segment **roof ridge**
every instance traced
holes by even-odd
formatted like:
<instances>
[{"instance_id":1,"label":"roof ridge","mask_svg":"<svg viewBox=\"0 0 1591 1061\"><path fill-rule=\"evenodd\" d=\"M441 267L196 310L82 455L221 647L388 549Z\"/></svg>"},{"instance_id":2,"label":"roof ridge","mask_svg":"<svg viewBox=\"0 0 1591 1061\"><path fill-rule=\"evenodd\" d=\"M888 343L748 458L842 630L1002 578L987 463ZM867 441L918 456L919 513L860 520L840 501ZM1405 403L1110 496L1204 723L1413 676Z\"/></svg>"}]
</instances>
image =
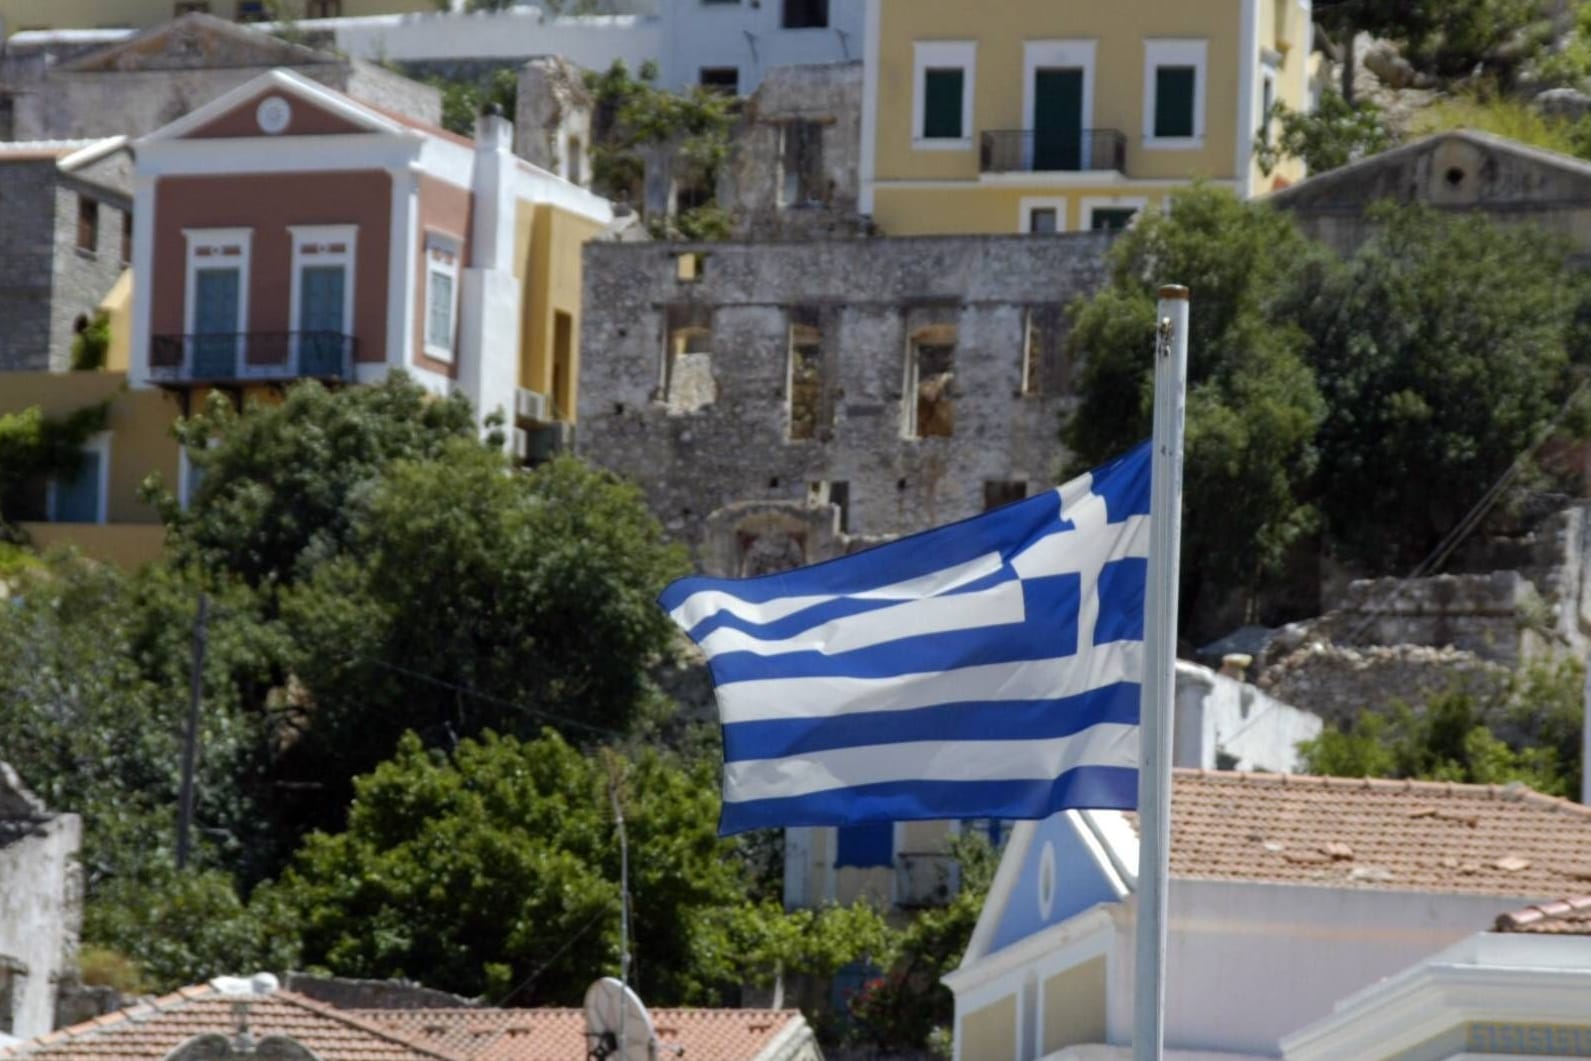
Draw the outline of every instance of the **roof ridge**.
<instances>
[{"instance_id":1,"label":"roof ridge","mask_svg":"<svg viewBox=\"0 0 1591 1061\"><path fill-rule=\"evenodd\" d=\"M1582 817L1591 817L1591 807L1565 798L1540 792L1521 782L1509 782L1504 784L1401 778L1350 777L1277 772L1237 771L1204 768L1178 767L1172 771L1176 777L1239 785L1340 789L1346 790L1359 789L1465 797L1484 796L1497 801L1524 802L1570 812Z\"/></svg>"},{"instance_id":2,"label":"roof ridge","mask_svg":"<svg viewBox=\"0 0 1591 1061\"><path fill-rule=\"evenodd\" d=\"M318 1015L331 1018L361 1030L445 1061L467 1061L464 1055L451 1053L406 1037L389 1028L381 1026L358 1016L352 1010L342 1010L286 989L277 989L265 998L280 998L284 1001Z\"/></svg>"}]
</instances>

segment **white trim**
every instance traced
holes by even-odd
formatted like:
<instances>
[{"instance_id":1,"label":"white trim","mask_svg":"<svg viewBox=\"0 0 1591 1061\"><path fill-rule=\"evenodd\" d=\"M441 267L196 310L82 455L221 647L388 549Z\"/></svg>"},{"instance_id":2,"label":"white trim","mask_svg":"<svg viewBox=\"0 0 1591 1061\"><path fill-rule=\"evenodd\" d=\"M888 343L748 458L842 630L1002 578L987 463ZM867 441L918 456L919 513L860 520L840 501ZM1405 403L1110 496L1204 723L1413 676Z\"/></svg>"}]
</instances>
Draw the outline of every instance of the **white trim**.
<instances>
[{"instance_id":1,"label":"white trim","mask_svg":"<svg viewBox=\"0 0 1591 1061\"><path fill-rule=\"evenodd\" d=\"M292 241L289 317L287 331L297 334L300 330L302 270L306 266L341 266L344 271L344 284L341 332L347 336L353 335L353 314L356 273L358 226L353 224L288 226ZM291 376L301 375L301 336L293 343ZM317 250L306 255L302 246L307 242L313 244L343 244L343 251Z\"/></svg>"},{"instance_id":2,"label":"white trim","mask_svg":"<svg viewBox=\"0 0 1591 1061\"><path fill-rule=\"evenodd\" d=\"M247 340L243 337L249 330L249 297L251 277L252 242L253 227L208 229L186 228L182 230L186 245L182 366L181 371L185 377L191 369L192 349L188 336L195 334L196 286L197 274L200 268L224 268L234 264L238 273L238 300L233 358L240 377L247 367ZM207 262L198 252L202 249L216 250L235 246L239 248L238 255L226 255Z\"/></svg>"},{"instance_id":3,"label":"white trim","mask_svg":"<svg viewBox=\"0 0 1591 1061\"><path fill-rule=\"evenodd\" d=\"M1025 234L1032 234L1031 223L1031 212L1036 209L1054 209L1056 214L1056 233L1067 232L1069 200L1065 197L1043 196L1024 196L1019 201L1018 232Z\"/></svg>"},{"instance_id":4,"label":"white trim","mask_svg":"<svg viewBox=\"0 0 1591 1061\"><path fill-rule=\"evenodd\" d=\"M874 188L876 180L876 139L878 135L879 57L881 22L881 0L865 0L865 44L863 74L864 78L861 121L861 154L859 174L860 189L858 209L863 216L871 216L874 209Z\"/></svg>"},{"instance_id":5,"label":"white trim","mask_svg":"<svg viewBox=\"0 0 1591 1061\"><path fill-rule=\"evenodd\" d=\"M424 251L419 235L418 186L416 171L407 168L392 174L392 212L390 222L387 303L388 310L386 343L388 364L407 368L413 366L415 333L414 313L418 281L418 270Z\"/></svg>"},{"instance_id":6,"label":"white trim","mask_svg":"<svg viewBox=\"0 0 1591 1061\"><path fill-rule=\"evenodd\" d=\"M238 86L172 122L148 134L137 143L139 147L154 142L179 139L228 113L255 96L273 87L314 105L365 129L376 132L397 133L405 130L402 125L288 69L275 68Z\"/></svg>"},{"instance_id":7,"label":"white trim","mask_svg":"<svg viewBox=\"0 0 1591 1061\"><path fill-rule=\"evenodd\" d=\"M133 178L133 300L132 333L129 339L129 382L132 387L139 388L149 385L149 358L152 321L152 305L154 241L155 178L138 172Z\"/></svg>"},{"instance_id":8,"label":"white trim","mask_svg":"<svg viewBox=\"0 0 1591 1061\"><path fill-rule=\"evenodd\" d=\"M1141 143L1143 148L1158 150L1195 150L1203 148L1206 129L1206 115L1208 76L1208 41L1204 39L1181 39L1145 38L1145 52ZM1154 115L1156 107L1156 75L1158 68L1165 66L1192 66L1195 71L1193 114L1193 135L1189 137L1159 137L1154 134ZM1241 0L1251 6L1259 0Z\"/></svg>"},{"instance_id":9,"label":"white trim","mask_svg":"<svg viewBox=\"0 0 1591 1061\"><path fill-rule=\"evenodd\" d=\"M970 150L973 145L974 100L976 95L976 41L915 41L914 46L911 145L913 150L940 151L955 151ZM926 73L930 69L961 69L963 73L962 95L961 136L957 138L927 138L922 133L925 116L926 92Z\"/></svg>"},{"instance_id":10,"label":"white trim","mask_svg":"<svg viewBox=\"0 0 1591 1061\"><path fill-rule=\"evenodd\" d=\"M1234 175L1238 182L1239 197L1247 199L1254 194L1254 175L1256 167L1254 159L1254 137L1258 124L1255 114L1259 87L1255 72L1259 46L1258 35L1261 0L1240 0L1242 14L1239 47L1239 72L1237 96L1237 131L1234 164ZM1302 66L1308 67L1306 50Z\"/></svg>"},{"instance_id":11,"label":"white trim","mask_svg":"<svg viewBox=\"0 0 1591 1061\"><path fill-rule=\"evenodd\" d=\"M1094 128L1094 101L1096 41L1091 39L1066 39L1062 40L1034 40L1024 42L1023 103L1023 130L1036 130L1036 75L1039 69L1060 68L1081 68L1083 73L1081 127L1085 132ZM1085 135L1082 142L1081 171L1091 170L1091 140ZM1024 147L1024 155L1030 155L1033 143L1029 140Z\"/></svg>"},{"instance_id":12,"label":"white trim","mask_svg":"<svg viewBox=\"0 0 1591 1061\"><path fill-rule=\"evenodd\" d=\"M441 362L454 363L458 352L460 331L458 310L460 299L461 241L452 236L427 230L423 250L424 287L421 317L421 337L425 356ZM430 327L432 278L433 274L442 274L450 279L449 340L446 347L432 343Z\"/></svg>"},{"instance_id":13,"label":"white trim","mask_svg":"<svg viewBox=\"0 0 1591 1061\"><path fill-rule=\"evenodd\" d=\"M1137 196L1087 196L1080 199L1079 206L1080 219L1078 231L1093 231L1093 215L1097 209L1121 209L1132 208L1140 214L1147 208L1148 201L1147 197Z\"/></svg>"},{"instance_id":14,"label":"white trim","mask_svg":"<svg viewBox=\"0 0 1591 1061\"><path fill-rule=\"evenodd\" d=\"M959 969L967 969L988 953L995 932L1003 916L1012 890L1020 873L1039 823L1034 820L1021 820L1015 824L1005 845L969 942L964 952Z\"/></svg>"},{"instance_id":15,"label":"white trim","mask_svg":"<svg viewBox=\"0 0 1591 1061\"><path fill-rule=\"evenodd\" d=\"M57 169L62 172L70 172L105 157L126 146L130 139L124 135L117 135L98 140L60 159L57 163Z\"/></svg>"},{"instance_id":16,"label":"white trim","mask_svg":"<svg viewBox=\"0 0 1591 1061\"><path fill-rule=\"evenodd\" d=\"M261 137L229 141L181 140L138 145L135 155L136 172L146 175L217 175L406 168L420 158L427 141L416 134L363 134L355 136L299 136ZM473 153L457 145L449 145L468 156ZM451 177L439 172L438 177L451 181Z\"/></svg>"},{"instance_id":17,"label":"white trim","mask_svg":"<svg viewBox=\"0 0 1591 1061\"><path fill-rule=\"evenodd\" d=\"M935 187L952 188L974 188L980 186L1024 187L1038 190L1081 188L1165 189L1188 187L1192 182L1192 178L1132 178L1113 170L1094 170L1090 171L1056 171L1033 173L984 173L975 181L878 181L879 187L903 187L923 189ZM1207 178L1203 183L1219 187L1236 186L1238 182L1228 178Z\"/></svg>"},{"instance_id":18,"label":"white trim","mask_svg":"<svg viewBox=\"0 0 1591 1061\"><path fill-rule=\"evenodd\" d=\"M1031 967L1036 967L1046 977L1108 952L1115 927L1115 912L1123 909L1120 903L1098 903L1073 916L999 950L969 965L965 965L941 977L941 982L955 994L958 1012L974 1010L1010 992L1013 977L1018 978Z\"/></svg>"},{"instance_id":19,"label":"white trim","mask_svg":"<svg viewBox=\"0 0 1591 1061\"><path fill-rule=\"evenodd\" d=\"M178 455L177 486L177 498L180 510L187 511L191 503L193 490L196 485L195 481L195 472L188 446L179 446Z\"/></svg>"},{"instance_id":20,"label":"white trim","mask_svg":"<svg viewBox=\"0 0 1591 1061\"><path fill-rule=\"evenodd\" d=\"M80 452L97 454L99 461L96 506L96 518L92 521L92 525L104 525L108 522L109 480L111 457L111 431L101 431L89 437L79 448ZM50 523L61 523L56 514L57 496L57 480L53 475L46 483L46 514Z\"/></svg>"}]
</instances>

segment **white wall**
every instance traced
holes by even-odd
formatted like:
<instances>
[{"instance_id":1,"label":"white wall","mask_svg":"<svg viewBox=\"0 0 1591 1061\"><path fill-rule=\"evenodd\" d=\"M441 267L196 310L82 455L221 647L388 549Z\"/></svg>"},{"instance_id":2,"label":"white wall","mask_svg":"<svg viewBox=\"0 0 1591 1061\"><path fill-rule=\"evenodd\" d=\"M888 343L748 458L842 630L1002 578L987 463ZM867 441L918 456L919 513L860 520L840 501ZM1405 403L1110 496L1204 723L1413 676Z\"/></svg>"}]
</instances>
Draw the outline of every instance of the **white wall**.
<instances>
[{"instance_id":1,"label":"white wall","mask_svg":"<svg viewBox=\"0 0 1591 1061\"><path fill-rule=\"evenodd\" d=\"M81 914L77 857L80 844L80 821L76 814L59 814L40 824L32 835L0 846L0 954L19 960L28 967L20 995L14 1002L12 1035L25 1039L43 1034L54 1028L56 990L66 962L75 957Z\"/></svg>"},{"instance_id":2,"label":"white wall","mask_svg":"<svg viewBox=\"0 0 1591 1061\"><path fill-rule=\"evenodd\" d=\"M1252 685L1241 682L1194 663L1179 660L1176 671L1176 713L1173 762L1175 766L1216 769L1218 751L1237 758L1232 769L1296 772L1298 767L1297 743L1319 735L1323 722L1317 714L1277 701Z\"/></svg>"},{"instance_id":3,"label":"white wall","mask_svg":"<svg viewBox=\"0 0 1591 1061\"><path fill-rule=\"evenodd\" d=\"M598 16L547 19L538 8L519 8L506 11L465 14L411 14L316 20L315 31L333 31L337 48L355 58L401 62L436 60L520 60L539 55L559 55L587 69L603 69L622 58L633 73L644 61L661 59L663 32L660 19L643 16Z\"/></svg>"},{"instance_id":4,"label":"white wall","mask_svg":"<svg viewBox=\"0 0 1591 1061\"><path fill-rule=\"evenodd\" d=\"M864 0L829 0L829 29L786 30L782 28L783 0L747 0L705 4L700 0L658 0L663 19L661 78L663 86L676 89L698 83L700 68L736 66L739 70L739 92L745 96L755 89L769 68L786 65L863 59Z\"/></svg>"},{"instance_id":5,"label":"white wall","mask_svg":"<svg viewBox=\"0 0 1591 1061\"><path fill-rule=\"evenodd\" d=\"M1399 971L1491 924L1498 913L1552 897L1434 895L1430 893L1176 879L1169 890L1170 924L1168 944L1166 1046L1177 1048L1277 1055L1281 1037L1329 1014L1338 1000ZM1131 930L1116 932L1109 970L1107 1037L1118 1045L1130 1042L1133 986L1133 947Z\"/></svg>"}]
</instances>

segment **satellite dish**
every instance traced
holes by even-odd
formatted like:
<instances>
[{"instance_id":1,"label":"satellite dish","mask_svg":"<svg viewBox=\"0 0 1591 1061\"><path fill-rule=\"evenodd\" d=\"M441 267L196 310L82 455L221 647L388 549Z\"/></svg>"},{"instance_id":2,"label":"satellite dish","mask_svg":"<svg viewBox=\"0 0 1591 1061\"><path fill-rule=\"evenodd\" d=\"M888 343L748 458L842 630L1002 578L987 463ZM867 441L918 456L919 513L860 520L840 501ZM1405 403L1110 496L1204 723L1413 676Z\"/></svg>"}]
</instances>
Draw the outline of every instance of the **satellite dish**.
<instances>
[{"instance_id":1,"label":"satellite dish","mask_svg":"<svg viewBox=\"0 0 1591 1061\"><path fill-rule=\"evenodd\" d=\"M589 987L584 1000L584 1009L588 1047L588 1061L656 1061L658 1050L655 1028L648 1012L637 995L617 979L606 977L596 981Z\"/></svg>"}]
</instances>

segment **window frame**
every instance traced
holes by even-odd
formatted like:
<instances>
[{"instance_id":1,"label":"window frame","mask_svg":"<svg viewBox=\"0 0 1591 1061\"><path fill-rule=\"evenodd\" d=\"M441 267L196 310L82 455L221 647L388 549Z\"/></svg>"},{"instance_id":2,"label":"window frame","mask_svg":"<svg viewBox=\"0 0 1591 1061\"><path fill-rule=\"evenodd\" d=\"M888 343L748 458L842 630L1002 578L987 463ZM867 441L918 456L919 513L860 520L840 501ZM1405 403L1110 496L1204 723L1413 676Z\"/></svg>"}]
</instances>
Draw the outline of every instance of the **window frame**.
<instances>
[{"instance_id":1,"label":"window frame","mask_svg":"<svg viewBox=\"0 0 1591 1061\"><path fill-rule=\"evenodd\" d=\"M1032 211L1040 209L1054 209L1056 214L1056 235L1068 231L1068 199L1063 196L1023 196L1019 202L1018 231L1022 234L1034 234L1031 225Z\"/></svg>"},{"instance_id":2,"label":"window frame","mask_svg":"<svg viewBox=\"0 0 1591 1061\"><path fill-rule=\"evenodd\" d=\"M76 219L75 248L80 257L94 259L98 257L100 222L100 200L79 191L76 195ZM85 244L85 229L89 238Z\"/></svg>"},{"instance_id":3,"label":"window frame","mask_svg":"<svg viewBox=\"0 0 1591 1061\"><path fill-rule=\"evenodd\" d=\"M299 325L302 306L302 274L305 267L342 266L344 273L342 335L352 336L356 270L358 226L354 224L287 226L292 245L288 331L294 335L291 353L290 374L295 377L300 375L302 335ZM342 251L328 249L305 252L305 242L321 246L343 244Z\"/></svg>"},{"instance_id":4,"label":"window frame","mask_svg":"<svg viewBox=\"0 0 1591 1061\"><path fill-rule=\"evenodd\" d=\"M1099 210L1134 209L1137 213L1127 227L1131 227L1148 208L1148 198L1139 196L1091 196L1082 198L1079 205L1080 219L1079 231L1086 232L1094 231L1093 224L1094 213Z\"/></svg>"},{"instance_id":5,"label":"window frame","mask_svg":"<svg viewBox=\"0 0 1591 1061\"><path fill-rule=\"evenodd\" d=\"M1080 156L1085 170L1092 169L1091 142L1087 134L1094 130L1095 63L1097 42L1089 39L1052 39L1024 41L1023 129L1032 132L1036 127L1036 76L1041 69L1082 69L1081 127L1083 134ZM1032 141L1031 136L1024 153L1031 156L1024 161L1031 163Z\"/></svg>"},{"instance_id":6,"label":"window frame","mask_svg":"<svg viewBox=\"0 0 1591 1061\"><path fill-rule=\"evenodd\" d=\"M780 29L786 31L819 30L827 30L833 27L832 3L828 0L819 0L822 4L822 21L799 25L792 25L790 19L792 5L797 0L781 0L780 23Z\"/></svg>"},{"instance_id":7,"label":"window frame","mask_svg":"<svg viewBox=\"0 0 1591 1061\"><path fill-rule=\"evenodd\" d=\"M458 340L459 267L460 241L453 237L433 232L426 232L423 261L425 276L422 322L422 350L426 357L439 362L449 364L455 363ZM450 279L449 340L445 348L432 342L431 319L433 286L432 277L438 274L445 275Z\"/></svg>"},{"instance_id":8,"label":"window frame","mask_svg":"<svg viewBox=\"0 0 1591 1061\"><path fill-rule=\"evenodd\" d=\"M740 98L740 87L743 80L741 70L738 65L721 65L698 67L697 86L707 91L722 93L733 98ZM728 71L733 71L735 76L733 84L713 82L706 79L709 73L723 74Z\"/></svg>"},{"instance_id":9,"label":"window frame","mask_svg":"<svg viewBox=\"0 0 1591 1061\"><path fill-rule=\"evenodd\" d=\"M91 521L63 521L57 518L58 488L58 477L52 475L46 483L46 520L51 523L72 523L78 525L105 525L108 521L109 484L111 453L111 431L101 431L89 437L78 449L83 453L95 452L99 460L96 505L96 518Z\"/></svg>"},{"instance_id":10,"label":"window frame","mask_svg":"<svg viewBox=\"0 0 1591 1061\"><path fill-rule=\"evenodd\" d=\"M1147 149L1164 150L1201 150L1205 146L1208 75L1208 39L1145 39L1145 44L1141 146ZM1192 136L1163 137L1155 134L1155 116L1157 101L1157 73L1163 67L1191 67L1194 71L1193 129Z\"/></svg>"},{"instance_id":11,"label":"window frame","mask_svg":"<svg viewBox=\"0 0 1591 1061\"><path fill-rule=\"evenodd\" d=\"M974 137L973 124L976 93L976 41L915 41L914 50L911 144L912 150L947 151L966 151L972 149ZM961 136L956 138L942 137L926 137L923 132L926 115L926 95L927 75L929 70L957 69L962 70Z\"/></svg>"},{"instance_id":12,"label":"window frame","mask_svg":"<svg viewBox=\"0 0 1591 1061\"><path fill-rule=\"evenodd\" d=\"M235 260L238 272L238 304L235 334L237 338L234 355L240 367L247 362L253 229L249 227L218 229L183 229L186 248L182 373L186 374L192 366L193 352L191 338L194 334L198 272L201 268L212 267L215 262L204 260L212 257L224 263ZM223 253L234 246L238 251L236 255Z\"/></svg>"}]
</instances>

